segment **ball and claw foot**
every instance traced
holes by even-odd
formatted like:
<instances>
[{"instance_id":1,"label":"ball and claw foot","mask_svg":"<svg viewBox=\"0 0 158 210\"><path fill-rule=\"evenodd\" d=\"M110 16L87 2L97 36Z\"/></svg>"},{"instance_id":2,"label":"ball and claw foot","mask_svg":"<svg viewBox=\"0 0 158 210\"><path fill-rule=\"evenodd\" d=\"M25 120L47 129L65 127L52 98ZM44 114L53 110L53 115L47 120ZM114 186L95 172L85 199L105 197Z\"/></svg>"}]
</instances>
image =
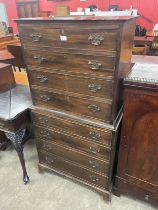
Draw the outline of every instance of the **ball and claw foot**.
<instances>
[{"instance_id":1,"label":"ball and claw foot","mask_svg":"<svg viewBox=\"0 0 158 210\"><path fill-rule=\"evenodd\" d=\"M26 185L29 181L29 177L26 175L23 179L24 184Z\"/></svg>"}]
</instances>

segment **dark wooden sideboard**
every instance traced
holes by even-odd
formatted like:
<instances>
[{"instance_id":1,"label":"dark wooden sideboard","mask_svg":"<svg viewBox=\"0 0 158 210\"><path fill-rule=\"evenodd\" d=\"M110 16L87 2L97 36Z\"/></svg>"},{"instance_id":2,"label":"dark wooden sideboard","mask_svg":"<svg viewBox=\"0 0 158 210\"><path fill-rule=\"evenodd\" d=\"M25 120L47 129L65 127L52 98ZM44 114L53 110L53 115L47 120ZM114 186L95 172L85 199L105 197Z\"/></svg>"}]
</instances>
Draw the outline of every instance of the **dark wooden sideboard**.
<instances>
[{"instance_id":1,"label":"dark wooden sideboard","mask_svg":"<svg viewBox=\"0 0 158 210\"><path fill-rule=\"evenodd\" d=\"M158 170L157 166L158 160L158 96L158 65L154 64L136 64L131 71L124 81L124 90L125 88L124 97L124 113L122 127L117 173L115 185L115 194L119 195L122 194L146 201L150 203L158 205Z\"/></svg>"},{"instance_id":2,"label":"dark wooden sideboard","mask_svg":"<svg viewBox=\"0 0 158 210\"><path fill-rule=\"evenodd\" d=\"M135 23L135 19L130 17L70 17L60 18L51 19L47 18L29 19L17 20L18 25L28 71L29 78L34 106L32 112L32 116L39 158L39 167L40 171L51 171L70 178L86 185L98 191L106 200L110 200L110 196L113 176L113 164L115 157L115 149L118 131L122 114L121 111L122 104L119 99L120 95L119 89L120 85L119 77L122 66L130 63L132 52Z\"/></svg>"}]
</instances>

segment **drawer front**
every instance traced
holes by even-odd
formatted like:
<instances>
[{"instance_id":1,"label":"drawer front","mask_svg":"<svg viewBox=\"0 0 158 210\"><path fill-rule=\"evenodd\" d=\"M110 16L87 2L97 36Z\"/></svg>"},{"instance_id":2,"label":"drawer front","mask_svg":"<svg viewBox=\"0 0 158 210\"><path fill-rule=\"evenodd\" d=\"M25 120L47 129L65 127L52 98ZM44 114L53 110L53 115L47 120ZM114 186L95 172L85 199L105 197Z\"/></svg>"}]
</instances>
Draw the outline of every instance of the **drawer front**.
<instances>
[{"instance_id":1,"label":"drawer front","mask_svg":"<svg viewBox=\"0 0 158 210\"><path fill-rule=\"evenodd\" d=\"M34 126L34 130L36 138L50 142L54 142L60 144L64 146L73 148L85 153L92 155L95 157L101 158L106 160L108 161L110 160L111 148L110 148L93 143L82 139L77 136L73 136L72 134L69 135L61 132L59 131L55 131L48 129L44 129L41 127Z\"/></svg>"},{"instance_id":2,"label":"drawer front","mask_svg":"<svg viewBox=\"0 0 158 210\"><path fill-rule=\"evenodd\" d=\"M96 24L92 27L90 28L85 25L85 26L76 26L71 27L71 25L67 26L61 25L60 24L54 28L56 26L50 25L39 25L41 24L35 25L27 25L25 28L25 25L19 27L20 35L21 38L25 48L31 48L37 46L37 49L39 46L46 47L52 47L73 48L77 48L102 51L100 50L107 50L116 51L117 49L117 38L119 34L117 29L107 29L111 27L109 26L111 25L105 26L105 22L103 27L98 29L96 25Z\"/></svg>"},{"instance_id":3,"label":"drawer front","mask_svg":"<svg viewBox=\"0 0 158 210\"><path fill-rule=\"evenodd\" d=\"M112 104L108 100L106 104L106 100L105 102L100 102L93 100L85 99L89 96L86 97L82 96L71 96L65 93L61 92L56 92L45 90L32 88L32 92L34 105L49 109L58 109L63 110L74 113L83 115L87 117L91 117L99 119L108 122L110 122L111 114L111 110Z\"/></svg>"},{"instance_id":4,"label":"drawer front","mask_svg":"<svg viewBox=\"0 0 158 210\"><path fill-rule=\"evenodd\" d=\"M83 122L78 121L68 120L68 118L64 118L48 113L48 115L44 114L45 115L32 111L32 118L34 125L38 125L43 127L60 130L67 133L71 134L76 135L82 138L87 139L92 142L95 142L99 144L105 145L109 147L111 146L113 137L113 131L109 130L110 129L100 128L96 127L96 126L84 124Z\"/></svg>"},{"instance_id":5,"label":"drawer front","mask_svg":"<svg viewBox=\"0 0 158 210\"><path fill-rule=\"evenodd\" d=\"M50 88L58 90L67 91L81 94L110 99L112 99L113 91L113 80L98 79L94 78L90 78L87 76L83 76L71 75L55 72L36 71L31 71L30 69L29 74L29 80L31 85L35 85L43 87Z\"/></svg>"},{"instance_id":6,"label":"drawer front","mask_svg":"<svg viewBox=\"0 0 158 210\"><path fill-rule=\"evenodd\" d=\"M51 51L46 51L39 49L37 50L25 50L25 58L27 65L32 66L47 68L50 68L54 70L62 70L76 72L88 73L90 74L99 72L103 73L109 71L113 72L115 70L116 62L116 57L115 53L111 53L109 52L104 55L98 55L97 51L96 53L95 51L93 56L93 54L83 52L83 51L79 53L78 51L75 52L70 50L68 51L64 51L61 49L57 51L56 49L55 49Z\"/></svg>"},{"instance_id":7,"label":"drawer front","mask_svg":"<svg viewBox=\"0 0 158 210\"><path fill-rule=\"evenodd\" d=\"M97 186L103 189L109 189L109 182L108 177L105 176L94 172L87 169L83 168L78 165L75 165L75 164L55 155L51 155L45 152L41 151L39 153L39 157L40 163L45 165L60 172L67 174L85 182L86 182L95 186Z\"/></svg>"},{"instance_id":8,"label":"drawer front","mask_svg":"<svg viewBox=\"0 0 158 210\"><path fill-rule=\"evenodd\" d=\"M93 157L74 149L62 146L53 142L53 143L48 142L37 139L37 145L38 151L43 150L55 155L59 156L65 159L89 168L89 169L97 171L107 175L108 177L109 175L109 165L110 165L108 161L101 160L94 157Z\"/></svg>"}]
</instances>

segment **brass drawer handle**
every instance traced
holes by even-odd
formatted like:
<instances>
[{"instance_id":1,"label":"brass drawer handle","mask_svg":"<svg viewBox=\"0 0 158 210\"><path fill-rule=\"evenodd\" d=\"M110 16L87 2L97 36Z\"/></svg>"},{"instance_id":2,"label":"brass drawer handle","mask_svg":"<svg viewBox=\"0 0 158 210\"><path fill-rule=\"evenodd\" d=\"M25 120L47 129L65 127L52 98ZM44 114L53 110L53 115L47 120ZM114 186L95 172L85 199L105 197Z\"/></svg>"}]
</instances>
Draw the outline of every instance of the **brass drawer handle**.
<instances>
[{"instance_id":1,"label":"brass drawer handle","mask_svg":"<svg viewBox=\"0 0 158 210\"><path fill-rule=\"evenodd\" d=\"M97 105L91 104L88 106L88 109L95 113L100 111L100 109Z\"/></svg>"},{"instance_id":2,"label":"brass drawer handle","mask_svg":"<svg viewBox=\"0 0 158 210\"><path fill-rule=\"evenodd\" d=\"M98 154L100 152L100 148L90 147L91 152L94 154Z\"/></svg>"},{"instance_id":3,"label":"brass drawer handle","mask_svg":"<svg viewBox=\"0 0 158 210\"><path fill-rule=\"evenodd\" d=\"M41 124L48 124L48 119L45 119L41 117L40 116L39 120Z\"/></svg>"},{"instance_id":4,"label":"brass drawer handle","mask_svg":"<svg viewBox=\"0 0 158 210\"><path fill-rule=\"evenodd\" d=\"M43 149L47 151L49 151L50 147L49 149L48 145L43 144ZM42 148L41 147L41 149L42 149Z\"/></svg>"},{"instance_id":5,"label":"brass drawer handle","mask_svg":"<svg viewBox=\"0 0 158 210\"><path fill-rule=\"evenodd\" d=\"M95 60L89 60L88 62L88 66L89 65L91 70L95 70L96 71L100 69L102 65L103 64L99 63Z\"/></svg>"},{"instance_id":6,"label":"brass drawer handle","mask_svg":"<svg viewBox=\"0 0 158 210\"><path fill-rule=\"evenodd\" d=\"M42 64L45 60L46 62L46 58L40 55L36 55L32 58L36 59L39 64Z\"/></svg>"},{"instance_id":7,"label":"brass drawer handle","mask_svg":"<svg viewBox=\"0 0 158 210\"><path fill-rule=\"evenodd\" d=\"M34 42L40 42L40 41L42 37L42 35L38 33L31 33L30 36Z\"/></svg>"},{"instance_id":8,"label":"brass drawer handle","mask_svg":"<svg viewBox=\"0 0 158 210\"><path fill-rule=\"evenodd\" d=\"M45 138L47 139L51 139L51 134L47 131L41 131L40 134L41 135Z\"/></svg>"},{"instance_id":9,"label":"brass drawer handle","mask_svg":"<svg viewBox=\"0 0 158 210\"><path fill-rule=\"evenodd\" d=\"M48 81L48 77L47 77L43 75L37 75L36 79L37 78L38 79L40 83L46 83L44 82Z\"/></svg>"},{"instance_id":10,"label":"brass drawer handle","mask_svg":"<svg viewBox=\"0 0 158 210\"><path fill-rule=\"evenodd\" d=\"M100 141L101 139L101 135L95 132L89 132L89 134L90 138L91 138L96 141Z\"/></svg>"},{"instance_id":11,"label":"brass drawer handle","mask_svg":"<svg viewBox=\"0 0 158 210\"><path fill-rule=\"evenodd\" d=\"M94 161L90 160L89 163L90 164L92 168L99 168L100 165L98 165L100 164Z\"/></svg>"},{"instance_id":12,"label":"brass drawer handle","mask_svg":"<svg viewBox=\"0 0 158 210\"><path fill-rule=\"evenodd\" d=\"M145 194L145 200L147 200L148 201L150 197L151 196L147 194L146 196Z\"/></svg>"},{"instance_id":13,"label":"brass drawer handle","mask_svg":"<svg viewBox=\"0 0 158 210\"><path fill-rule=\"evenodd\" d=\"M46 95L41 95L40 98L42 101L47 102L51 100L50 96Z\"/></svg>"},{"instance_id":14,"label":"brass drawer handle","mask_svg":"<svg viewBox=\"0 0 158 210\"><path fill-rule=\"evenodd\" d=\"M90 180L94 182L98 182L99 180L99 178L94 175L89 175Z\"/></svg>"},{"instance_id":15,"label":"brass drawer handle","mask_svg":"<svg viewBox=\"0 0 158 210\"><path fill-rule=\"evenodd\" d=\"M51 164L55 162L55 158L53 159L51 159L47 157L45 158L48 163Z\"/></svg>"},{"instance_id":16,"label":"brass drawer handle","mask_svg":"<svg viewBox=\"0 0 158 210\"><path fill-rule=\"evenodd\" d=\"M93 45L97 46L101 45L101 44L104 40L104 35L96 33L92 34L90 34L88 38L88 39L91 43Z\"/></svg>"},{"instance_id":17,"label":"brass drawer handle","mask_svg":"<svg viewBox=\"0 0 158 210\"><path fill-rule=\"evenodd\" d=\"M52 135L48 132L49 131L43 130L39 132L41 133L39 134L43 135L48 138L49 137Z\"/></svg>"},{"instance_id":18,"label":"brass drawer handle","mask_svg":"<svg viewBox=\"0 0 158 210\"><path fill-rule=\"evenodd\" d=\"M102 86L99 84L89 84L88 87L92 93L93 92L96 93L98 91L102 90Z\"/></svg>"}]
</instances>

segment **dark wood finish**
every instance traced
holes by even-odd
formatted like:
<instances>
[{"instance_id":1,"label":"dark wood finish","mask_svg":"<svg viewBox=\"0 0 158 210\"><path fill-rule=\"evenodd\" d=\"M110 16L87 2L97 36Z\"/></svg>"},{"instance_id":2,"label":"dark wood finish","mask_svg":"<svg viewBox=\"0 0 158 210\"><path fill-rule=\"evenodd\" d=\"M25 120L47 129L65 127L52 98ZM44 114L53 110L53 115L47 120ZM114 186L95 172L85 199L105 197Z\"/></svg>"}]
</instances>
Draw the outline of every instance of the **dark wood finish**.
<instances>
[{"instance_id":1,"label":"dark wood finish","mask_svg":"<svg viewBox=\"0 0 158 210\"><path fill-rule=\"evenodd\" d=\"M1 50L0 53L0 63L12 64L14 60L14 56L9 52L7 51L9 50Z\"/></svg>"},{"instance_id":2,"label":"dark wood finish","mask_svg":"<svg viewBox=\"0 0 158 210\"><path fill-rule=\"evenodd\" d=\"M66 159L67 160L71 161L80 165L81 166L86 167L89 169L94 170L99 173L106 174L104 175L109 176L109 165L110 165L108 161L97 159L96 157L90 156L84 153L84 151L81 151L83 152L71 148L62 146L58 144L53 141L51 143L40 140L37 145L40 152L41 148L46 151L50 153Z\"/></svg>"},{"instance_id":3,"label":"dark wood finish","mask_svg":"<svg viewBox=\"0 0 158 210\"><path fill-rule=\"evenodd\" d=\"M113 81L111 78L107 79L101 78L97 78L90 76L85 75L85 76L78 74L68 74L64 72L63 73L58 71L52 71L51 73L46 71L42 69L40 69L40 71L35 70L35 71L30 70L29 73L30 77L30 81L32 85L33 88L34 84L36 86L40 86L46 88L50 88L54 90L60 90L65 91L82 94L91 96L100 97L98 98L112 99L113 91Z\"/></svg>"},{"instance_id":4,"label":"dark wood finish","mask_svg":"<svg viewBox=\"0 0 158 210\"><path fill-rule=\"evenodd\" d=\"M75 175L71 173L71 169L69 172L63 171L65 170L60 170L57 168L53 167L53 165L52 164L50 168L50 164L49 166L48 162L43 162L42 164L42 159L39 160L41 160L38 166L39 170L39 173L49 172L65 178L75 182L78 184L79 183L86 187L90 187L88 188L93 189L101 195L106 202L109 201L111 201L111 197L109 193L109 191L108 191L96 186L97 185L92 185L92 184L86 181L85 180L85 179L78 177L80 176L75 176ZM73 166L73 168L78 165L71 165L73 164L69 162L69 165L70 163L72 168ZM39 156L42 157L42 154ZM52 156L55 157L57 156ZM65 160L64 163L65 165ZM80 169L81 171L81 168Z\"/></svg>"},{"instance_id":5,"label":"dark wood finish","mask_svg":"<svg viewBox=\"0 0 158 210\"><path fill-rule=\"evenodd\" d=\"M153 41L153 37L149 37L145 36L146 37L135 36L134 39L134 45L138 45L142 46L146 45L150 47L151 47Z\"/></svg>"},{"instance_id":6,"label":"dark wood finish","mask_svg":"<svg viewBox=\"0 0 158 210\"><path fill-rule=\"evenodd\" d=\"M157 151L158 145L157 141L158 131L158 113L157 109L158 105L158 65L137 64L126 78L124 83L125 89L125 94L124 98L125 102L124 109L124 115L122 129L121 139L119 153L119 157L117 173L116 184L116 192L120 194L132 195L132 196L140 198L151 203L158 199L158 175L157 164L158 160Z\"/></svg>"},{"instance_id":7,"label":"dark wood finish","mask_svg":"<svg viewBox=\"0 0 158 210\"><path fill-rule=\"evenodd\" d=\"M103 121L108 122L114 121L114 119L111 120L111 113L112 105L110 100L104 100L97 98L95 98L88 96L73 94L70 93L52 90L47 89L37 88L33 87L35 88L32 88L32 93L34 105L49 109L63 110L68 112L69 113L73 112L74 113L89 117L95 118Z\"/></svg>"},{"instance_id":8,"label":"dark wood finish","mask_svg":"<svg viewBox=\"0 0 158 210\"><path fill-rule=\"evenodd\" d=\"M49 113L45 111L37 109L32 111L32 118L35 126L36 125L42 127L49 128L54 130L61 131L70 135L73 135L78 136L83 139L87 139L89 141L95 142L101 145L105 145L106 146L111 147L113 140L114 130L110 127L106 129L105 127L100 126L97 124L92 124L84 122L81 120L71 118L60 115L58 115L54 113Z\"/></svg>"},{"instance_id":9,"label":"dark wood finish","mask_svg":"<svg viewBox=\"0 0 158 210\"><path fill-rule=\"evenodd\" d=\"M115 63L116 58L114 54L109 52L105 55L97 55L96 52L85 51L81 50L77 52L75 51L77 50L71 50L55 49L55 51L36 50L37 51L30 50L25 52L25 57L26 61L29 66L31 70L35 65L34 69L46 69L50 71L57 70L63 70L67 72L82 73L87 75L88 74L92 75L93 74L97 76L102 75L114 77L113 72L115 69L116 64ZM50 70L50 66L52 67Z\"/></svg>"},{"instance_id":10,"label":"dark wood finish","mask_svg":"<svg viewBox=\"0 0 158 210\"><path fill-rule=\"evenodd\" d=\"M87 141L76 136L66 134L59 131L55 131L46 129L42 129L42 127L37 127L37 126L35 127L36 131L36 138L50 142L55 142L62 145L63 146L70 147L79 150L79 151L87 153L96 157L104 159L109 161L110 160L110 156L111 148L99 145L96 143L91 144L91 141Z\"/></svg>"},{"instance_id":11,"label":"dark wood finish","mask_svg":"<svg viewBox=\"0 0 158 210\"><path fill-rule=\"evenodd\" d=\"M144 37L136 36L134 38L134 43L133 54L140 54L147 55L151 55L151 48L153 41L153 37L149 37L145 36Z\"/></svg>"},{"instance_id":12,"label":"dark wood finish","mask_svg":"<svg viewBox=\"0 0 158 210\"><path fill-rule=\"evenodd\" d=\"M41 152L42 153L40 156L40 162L47 166L47 164L50 168L59 170L59 172L62 171L71 175L79 179L89 183L94 186L96 186L104 190L108 189L108 177L104 176L93 171L89 171L88 169L79 167L78 165L71 163L73 162L67 161L66 161L65 157L64 159L55 155L51 155L50 157L49 152L47 156L47 153ZM82 174L81 172L82 169Z\"/></svg>"},{"instance_id":13,"label":"dark wood finish","mask_svg":"<svg viewBox=\"0 0 158 210\"><path fill-rule=\"evenodd\" d=\"M21 68L26 68L26 65L25 64L22 50L21 43L11 43L13 44L8 44L7 47L8 51L14 56L14 60L13 65L14 66L18 67L21 72Z\"/></svg>"},{"instance_id":14,"label":"dark wood finish","mask_svg":"<svg viewBox=\"0 0 158 210\"><path fill-rule=\"evenodd\" d=\"M111 51L116 52L118 44L117 41L117 36L119 36L119 29L117 25L107 26L103 24L98 26L98 28L95 23L90 23L89 27L81 22L79 22L79 25L72 23L72 25L67 25L67 23L63 25L50 24L48 25L41 24L39 25L30 24L30 27L26 27L25 25L20 25L20 32L22 36L22 41L25 47L25 48L32 49L37 49L42 46L45 49L52 46L55 47L72 48L92 50L98 50L97 54L106 54L105 49L106 47L106 51ZM67 41L61 41L62 37L60 36L65 36L67 37ZM95 36L98 38L98 44L93 44L93 41L96 39Z\"/></svg>"},{"instance_id":15,"label":"dark wood finish","mask_svg":"<svg viewBox=\"0 0 158 210\"><path fill-rule=\"evenodd\" d=\"M69 69L69 71L81 72L85 71L91 75L95 72L100 73L106 72L106 75L110 75L114 80L112 107L110 113L111 113L110 120L107 122L113 123L122 104L118 104L119 87L118 74L121 67L118 63L130 62L132 51L134 33L133 33L135 25L133 19L128 18L128 20L119 17L118 25L115 20L111 20L115 18L97 18L91 17L87 18L83 17L84 22L69 16L67 20L56 18L52 20L47 18L43 18L39 19L34 22L34 19L27 20L23 19L19 24L19 28L21 39L24 49L24 53L26 57L26 62L29 66L37 68L36 66L50 68L61 71L62 70ZM96 19L98 24L94 21L88 21L86 20ZM66 41L62 41L63 37L66 37ZM34 105L39 105L35 102L36 98L34 100ZM109 74L112 69L113 74ZM77 59L74 59L74 53Z\"/></svg>"},{"instance_id":16,"label":"dark wood finish","mask_svg":"<svg viewBox=\"0 0 158 210\"><path fill-rule=\"evenodd\" d=\"M78 181L94 189L101 194L106 199L110 200L111 187L113 178L113 165L115 157L115 150L121 115L122 102L119 98L121 81L121 77L130 70L129 65L132 53L135 22L133 18L123 17L84 17L46 18L22 20L17 20L18 25L26 62L27 66L33 101L35 106L32 110L32 116L39 157L39 167L40 171L49 171L57 173Z\"/></svg>"},{"instance_id":17,"label":"dark wood finish","mask_svg":"<svg viewBox=\"0 0 158 210\"><path fill-rule=\"evenodd\" d=\"M25 162L23 154L23 141L26 130L30 122L29 113L28 108L32 105L31 100L30 91L28 86L18 85L15 86L15 87L4 92L0 94L0 131L4 132L6 137L10 140L14 147L18 155L23 171L23 180L25 184L29 181L29 179L25 166Z\"/></svg>"},{"instance_id":18,"label":"dark wood finish","mask_svg":"<svg viewBox=\"0 0 158 210\"><path fill-rule=\"evenodd\" d=\"M25 18L38 17L39 11L39 1L37 0L33 0L35 1L26 1L16 2L17 11L19 19L20 18Z\"/></svg>"},{"instance_id":19,"label":"dark wood finish","mask_svg":"<svg viewBox=\"0 0 158 210\"><path fill-rule=\"evenodd\" d=\"M15 80L13 72L11 65L7 64L0 63L0 92L6 91L14 87L15 87Z\"/></svg>"}]
</instances>

